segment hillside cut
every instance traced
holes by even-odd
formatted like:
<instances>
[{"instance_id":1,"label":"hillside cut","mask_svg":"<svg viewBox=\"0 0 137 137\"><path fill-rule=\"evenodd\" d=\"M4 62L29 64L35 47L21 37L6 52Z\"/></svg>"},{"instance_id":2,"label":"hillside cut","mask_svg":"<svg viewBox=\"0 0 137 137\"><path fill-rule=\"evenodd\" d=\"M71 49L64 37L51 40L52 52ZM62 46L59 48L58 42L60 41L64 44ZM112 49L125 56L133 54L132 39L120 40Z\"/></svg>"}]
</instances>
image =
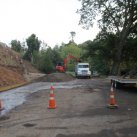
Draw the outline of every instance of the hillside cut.
<instances>
[{"instance_id":1,"label":"hillside cut","mask_svg":"<svg viewBox=\"0 0 137 137\"><path fill-rule=\"evenodd\" d=\"M0 43L0 88L3 87L12 86L17 84L21 84L22 83L27 82L27 78L26 77L29 73L30 72L32 71L30 70L36 70L35 72L39 72L38 71L31 66L31 64L26 61L25 61L21 58L20 54L14 51L3 43Z\"/></svg>"}]
</instances>

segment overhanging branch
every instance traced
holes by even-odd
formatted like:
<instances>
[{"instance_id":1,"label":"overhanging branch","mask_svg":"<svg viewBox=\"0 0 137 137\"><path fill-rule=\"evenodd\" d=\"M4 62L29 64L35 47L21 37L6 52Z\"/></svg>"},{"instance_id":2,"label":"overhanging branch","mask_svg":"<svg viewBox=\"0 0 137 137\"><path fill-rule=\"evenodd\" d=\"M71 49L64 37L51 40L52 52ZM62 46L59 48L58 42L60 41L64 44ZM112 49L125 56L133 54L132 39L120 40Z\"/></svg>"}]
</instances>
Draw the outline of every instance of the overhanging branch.
<instances>
[{"instance_id":1,"label":"overhanging branch","mask_svg":"<svg viewBox=\"0 0 137 137\"><path fill-rule=\"evenodd\" d=\"M115 17L112 17L114 16L110 14L109 16L111 17L114 22L115 26L117 29L118 33L120 33L120 32L116 19L115 21ZM110 12L110 11L106 5L107 4L102 3L103 5L106 9L109 14ZM116 16L118 16L117 13Z\"/></svg>"}]
</instances>

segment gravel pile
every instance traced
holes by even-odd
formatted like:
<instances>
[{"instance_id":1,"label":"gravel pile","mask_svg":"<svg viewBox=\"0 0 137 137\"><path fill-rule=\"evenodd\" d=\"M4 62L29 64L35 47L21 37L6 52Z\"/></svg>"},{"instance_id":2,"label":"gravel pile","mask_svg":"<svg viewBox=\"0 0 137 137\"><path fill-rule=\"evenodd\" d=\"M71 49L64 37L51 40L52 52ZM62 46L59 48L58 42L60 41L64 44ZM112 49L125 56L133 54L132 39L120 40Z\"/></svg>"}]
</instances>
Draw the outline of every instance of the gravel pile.
<instances>
[{"instance_id":1,"label":"gravel pile","mask_svg":"<svg viewBox=\"0 0 137 137\"><path fill-rule=\"evenodd\" d=\"M64 73L51 73L53 74L48 74L45 76L37 79L32 82L63 82L70 81L74 79L74 77L68 74Z\"/></svg>"}]
</instances>

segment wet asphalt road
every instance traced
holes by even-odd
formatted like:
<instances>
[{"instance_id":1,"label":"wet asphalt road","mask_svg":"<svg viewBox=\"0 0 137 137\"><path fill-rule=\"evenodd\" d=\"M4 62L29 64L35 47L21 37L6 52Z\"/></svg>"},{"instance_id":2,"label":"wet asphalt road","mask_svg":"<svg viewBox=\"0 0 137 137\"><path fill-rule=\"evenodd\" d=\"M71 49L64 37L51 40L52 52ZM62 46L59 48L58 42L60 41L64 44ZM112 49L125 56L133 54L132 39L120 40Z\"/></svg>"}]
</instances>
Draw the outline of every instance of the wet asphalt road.
<instances>
[{"instance_id":1,"label":"wet asphalt road","mask_svg":"<svg viewBox=\"0 0 137 137\"><path fill-rule=\"evenodd\" d=\"M87 94L92 93L92 98L89 94L90 99L92 100L90 105L84 110L84 109L80 112L79 110L75 115L74 113L68 114L66 118L73 118L73 122L69 125L76 127L75 126L79 124L79 130L82 132L75 131L75 133L71 134L58 134L57 137L137 137L137 89L135 88L128 88L126 87L122 89L114 89L115 95L115 99L118 106L118 108L116 109L111 109L107 108L110 92L110 84L109 82L105 82L101 80L92 80L92 82L91 83L87 81L87 88L89 88L89 93ZM68 126L64 121L64 127ZM87 96L87 103L89 99Z\"/></svg>"},{"instance_id":2,"label":"wet asphalt road","mask_svg":"<svg viewBox=\"0 0 137 137\"><path fill-rule=\"evenodd\" d=\"M9 90L5 92L1 92L0 94L0 98L2 102L4 109L0 114L3 115L5 114L15 107L22 104L22 103L26 101L26 98L27 96L40 90L47 89L51 90L50 89L50 86L53 85L54 85L54 88L69 88L67 89L71 88L82 87L83 84L81 83L77 83L74 79L74 81L58 83L54 82L56 83L46 82L40 82L34 83L21 87L15 89Z\"/></svg>"},{"instance_id":3,"label":"wet asphalt road","mask_svg":"<svg viewBox=\"0 0 137 137\"><path fill-rule=\"evenodd\" d=\"M81 80L76 79L76 80L64 82L38 82L34 83L24 86L14 89L9 90L5 92L1 92L0 95L0 99L2 102L2 103L4 110L0 112L0 115L3 115L10 111L12 109L26 101L26 97L31 94L36 92L40 90L49 89L50 91L50 86L53 85L54 85L54 88L59 89L59 88L63 88L67 89L76 88L80 87L85 88L92 86L93 88L93 85L91 85L87 82L86 84L85 79L81 79ZM96 87L96 81L97 80L92 80L92 83L94 83ZM87 81L89 81L88 79Z\"/></svg>"},{"instance_id":4,"label":"wet asphalt road","mask_svg":"<svg viewBox=\"0 0 137 137\"><path fill-rule=\"evenodd\" d=\"M100 79L79 79L68 82L54 83L43 82L35 83L6 92L0 93L0 97L3 101L6 109L2 112L3 114L16 106L21 104L25 101L26 97L32 93L42 90L49 89L52 83L56 89L78 89L81 91L77 93L80 95L74 94L73 97L69 103L68 106L69 109L62 110L58 112L57 117L59 117L55 120L52 119L47 122L52 123L52 127L48 126L45 130L54 130L56 131L51 133L47 136L56 137L137 137L137 89L133 88L115 89L115 97L116 101L119 106L118 109L108 109L107 106L109 98L110 90L110 84L108 80ZM16 137L43 137L46 135L42 135L32 136L25 135Z\"/></svg>"}]
</instances>

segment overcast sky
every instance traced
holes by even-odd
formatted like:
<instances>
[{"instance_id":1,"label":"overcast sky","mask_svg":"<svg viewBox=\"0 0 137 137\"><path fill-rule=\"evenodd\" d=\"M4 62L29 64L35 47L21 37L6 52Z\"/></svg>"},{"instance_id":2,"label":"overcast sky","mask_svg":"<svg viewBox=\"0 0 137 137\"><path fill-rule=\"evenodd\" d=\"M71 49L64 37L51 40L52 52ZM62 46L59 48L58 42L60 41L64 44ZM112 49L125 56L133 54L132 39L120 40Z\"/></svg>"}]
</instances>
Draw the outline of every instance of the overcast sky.
<instances>
[{"instance_id":1,"label":"overcast sky","mask_svg":"<svg viewBox=\"0 0 137 137\"><path fill-rule=\"evenodd\" d=\"M80 17L80 15L76 13L76 10L81 7L81 3L77 0L0 0L0 41L5 43L8 44L14 39L20 40L21 42L24 40L33 33L40 39L38 40L45 41L49 46L53 47L57 44L61 44L62 42L67 43L68 43L71 38L70 32L72 31L76 32L76 37L75 35L74 41L78 44L83 42L87 40L91 40L95 38L95 37L98 32L98 28L96 27L89 29L91 30L85 30L81 28L83 27L78 25Z\"/></svg>"}]
</instances>

